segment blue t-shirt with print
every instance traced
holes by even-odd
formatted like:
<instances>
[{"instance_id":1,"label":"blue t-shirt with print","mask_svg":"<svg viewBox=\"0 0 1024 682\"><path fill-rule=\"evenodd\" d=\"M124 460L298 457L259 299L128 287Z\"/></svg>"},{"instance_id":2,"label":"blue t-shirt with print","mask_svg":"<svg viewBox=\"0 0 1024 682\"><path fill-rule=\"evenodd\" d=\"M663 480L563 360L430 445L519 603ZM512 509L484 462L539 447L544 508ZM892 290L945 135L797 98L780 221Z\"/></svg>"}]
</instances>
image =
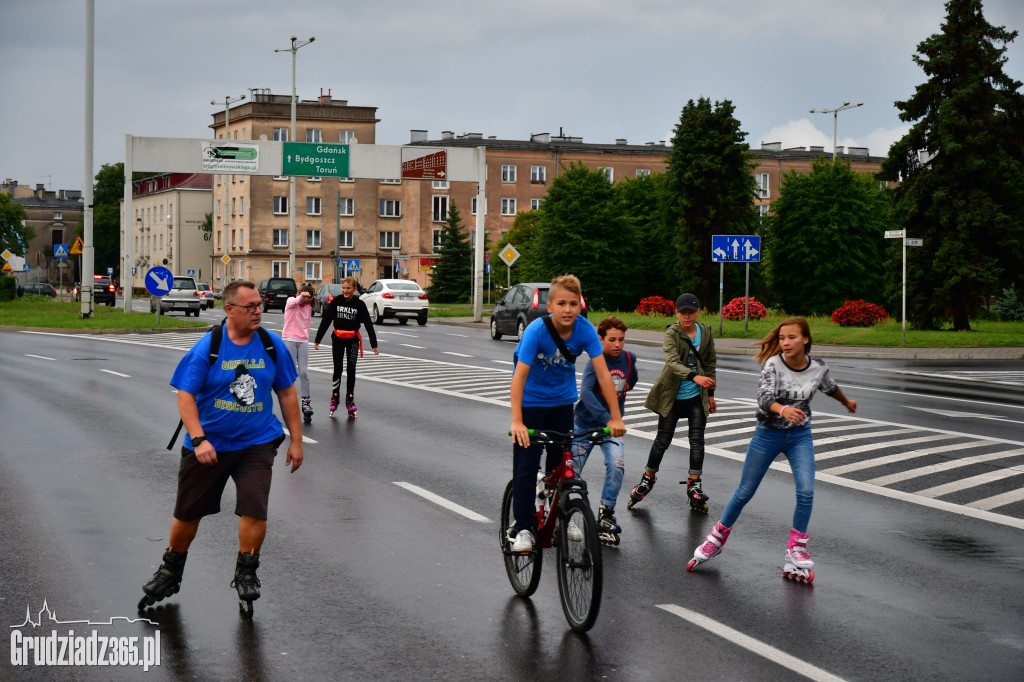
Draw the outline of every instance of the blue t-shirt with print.
<instances>
[{"instance_id":1,"label":"blue t-shirt with print","mask_svg":"<svg viewBox=\"0 0 1024 682\"><path fill-rule=\"evenodd\" d=\"M700 386L692 381L682 381L676 396L676 400L685 400L695 397L700 394ZM688 370L697 372L697 353L687 348L689 352L685 363ZM696 337L692 341L695 348L699 349L701 344L702 336L700 325L696 325ZM682 333L687 334L684 330Z\"/></svg>"},{"instance_id":2,"label":"blue t-shirt with print","mask_svg":"<svg viewBox=\"0 0 1024 682\"><path fill-rule=\"evenodd\" d=\"M179 363L169 383L176 388L195 395L204 435L217 450L234 451L273 441L283 435L283 429L273 410L274 391L290 387L297 379L297 371L289 350L279 335L269 331L276 350L276 363L271 361L262 344L258 333L254 333L248 344L238 345L232 342L225 329L219 354L213 365L208 362L212 334L206 334L190 349ZM192 449L190 437L184 441L185 448Z\"/></svg>"},{"instance_id":3,"label":"blue t-shirt with print","mask_svg":"<svg viewBox=\"0 0 1024 682\"><path fill-rule=\"evenodd\" d=\"M530 364L531 368L524 387L522 407L549 407L575 403L578 397L575 369L575 365L569 362L561 355L542 318L537 318L527 327L514 352L514 363L522 362ZM566 347L578 356L585 352L592 358L602 354L603 350L600 339L595 328L586 318L577 317L570 337L565 342Z\"/></svg>"}]
</instances>

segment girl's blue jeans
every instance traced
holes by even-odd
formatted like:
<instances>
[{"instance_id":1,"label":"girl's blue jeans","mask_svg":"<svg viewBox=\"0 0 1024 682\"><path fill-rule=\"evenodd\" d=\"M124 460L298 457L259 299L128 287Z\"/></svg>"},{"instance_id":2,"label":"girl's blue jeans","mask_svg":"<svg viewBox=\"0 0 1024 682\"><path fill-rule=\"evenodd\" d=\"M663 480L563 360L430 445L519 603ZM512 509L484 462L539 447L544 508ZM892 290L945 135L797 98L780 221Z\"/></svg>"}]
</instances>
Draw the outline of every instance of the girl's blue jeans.
<instances>
[{"instance_id":1,"label":"girl's blue jeans","mask_svg":"<svg viewBox=\"0 0 1024 682\"><path fill-rule=\"evenodd\" d=\"M814 456L811 428L809 424L785 429L773 429L758 423L748 448L739 486L726 504L721 521L723 526L730 527L736 522L744 507L752 498L772 462L778 454L784 453L788 460L796 483L796 506L793 518L793 529L806 534L813 505L813 488L815 471Z\"/></svg>"}]
</instances>

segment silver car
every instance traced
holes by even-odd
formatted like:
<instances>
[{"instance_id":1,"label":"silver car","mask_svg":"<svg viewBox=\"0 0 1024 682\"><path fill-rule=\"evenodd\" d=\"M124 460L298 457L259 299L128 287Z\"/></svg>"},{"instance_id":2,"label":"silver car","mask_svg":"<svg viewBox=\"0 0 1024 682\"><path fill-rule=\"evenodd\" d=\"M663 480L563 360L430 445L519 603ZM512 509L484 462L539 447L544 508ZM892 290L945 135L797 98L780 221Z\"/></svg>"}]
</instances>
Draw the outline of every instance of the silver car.
<instances>
[{"instance_id":1,"label":"silver car","mask_svg":"<svg viewBox=\"0 0 1024 682\"><path fill-rule=\"evenodd\" d=\"M428 316L429 299L425 291L414 281L395 279L379 279L374 282L360 298L366 305L373 323L379 324L386 318L396 318L403 326L410 319L416 319L419 325L426 325Z\"/></svg>"}]
</instances>

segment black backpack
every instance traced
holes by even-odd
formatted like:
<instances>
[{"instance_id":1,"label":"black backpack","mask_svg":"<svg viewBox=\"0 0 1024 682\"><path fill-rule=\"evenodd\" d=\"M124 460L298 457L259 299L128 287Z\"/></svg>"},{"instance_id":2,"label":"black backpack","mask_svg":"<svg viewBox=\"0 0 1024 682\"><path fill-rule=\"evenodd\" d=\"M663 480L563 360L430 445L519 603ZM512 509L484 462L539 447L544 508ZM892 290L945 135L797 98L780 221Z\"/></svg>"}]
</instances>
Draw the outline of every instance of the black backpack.
<instances>
[{"instance_id":1,"label":"black backpack","mask_svg":"<svg viewBox=\"0 0 1024 682\"><path fill-rule=\"evenodd\" d=\"M208 358L209 366L212 367L218 358L222 343L226 318L220 324L213 327L206 332L211 335L210 349ZM276 348L272 338L269 333L261 326L256 330L260 339L261 344L269 357L272 364L276 364ZM179 418L179 423L172 437L166 449L171 450L178 437L183 426L183 421Z\"/></svg>"}]
</instances>

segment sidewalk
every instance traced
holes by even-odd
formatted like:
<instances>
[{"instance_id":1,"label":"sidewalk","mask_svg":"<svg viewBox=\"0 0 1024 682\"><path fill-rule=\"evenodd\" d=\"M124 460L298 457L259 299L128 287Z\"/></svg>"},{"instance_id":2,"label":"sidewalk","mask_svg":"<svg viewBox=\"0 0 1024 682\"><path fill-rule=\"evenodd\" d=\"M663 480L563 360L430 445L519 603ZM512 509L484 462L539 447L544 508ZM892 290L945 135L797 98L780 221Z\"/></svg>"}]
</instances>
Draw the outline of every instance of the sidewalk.
<instances>
[{"instance_id":1,"label":"sidewalk","mask_svg":"<svg viewBox=\"0 0 1024 682\"><path fill-rule=\"evenodd\" d=\"M824 358L900 359L909 360L1024 360L1024 346L1008 347L942 348L846 346L814 344L811 355ZM716 353L724 355L755 355L757 351L752 339L715 338ZM627 334L627 343L661 347L664 336L662 331L631 330ZM473 322L471 317L429 318L432 323L487 329L489 317L485 315L480 323Z\"/></svg>"}]
</instances>

